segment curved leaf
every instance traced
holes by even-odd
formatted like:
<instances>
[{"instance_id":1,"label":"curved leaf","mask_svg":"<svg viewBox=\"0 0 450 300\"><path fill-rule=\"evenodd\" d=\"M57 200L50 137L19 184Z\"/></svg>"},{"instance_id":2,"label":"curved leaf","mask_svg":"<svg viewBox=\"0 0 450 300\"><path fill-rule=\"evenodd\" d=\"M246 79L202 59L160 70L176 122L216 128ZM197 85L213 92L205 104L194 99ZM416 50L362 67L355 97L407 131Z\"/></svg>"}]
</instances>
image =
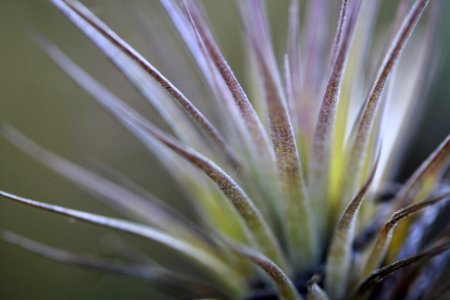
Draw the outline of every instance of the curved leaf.
<instances>
[{"instance_id":1,"label":"curved leaf","mask_svg":"<svg viewBox=\"0 0 450 300\"><path fill-rule=\"evenodd\" d=\"M187 98L183 93L179 90L167 79L148 61L89 11L87 8L77 1L52 0L53 4L99 48L130 80L136 87L152 104L159 111L161 115L170 126L174 127L176 132L181 133L188 128L181 129L187 125L178 117L176 122L172 121L175 116L175 111L166 105L157 102L153 100L151 85L151 81L145 80L144 73L153 78L156 82L170 94L183 110L209 137L213 141L217 144L218 148L222 150L231 164L235 167L239 166L237 159L229 148L226 142L219 132L213 125ZM135 62L138 66L134 66L131 62ZM189 135L193 135L192 130Z\"/></svg>"},{"instance_id":2,"label":"curved leaf","mask_svg":"<svg viewBox=\"0 0 450 300\"><path fill-rule=\"evenodd\" d=\"M58 65L76 82L88 92L127 129L145 145L151 148L156 143L163 145L166 150L171 150L188 162L199 169L212 180L228 199L237 212L242 222L250 236L262 250L266 255L275 261L281 266L286 267L282 253L277 241L268 225L258 209L247 195L235 181L216 164L196 151L182 145L160 130L115 96L72 62L65 55L53 47L49 53Z\"/></svg>"},{"instance_id":3,"label":"curved leaf","mask_svg":"<svg viewBox=\"0 0 450 300\"><path fill-rule=\"evenodd\" d=\"M337 299L343 298L347 289L348 282L347 280L351 265L352 255L352 245L355 238L355 230L358 213L365 196L374 178L379 161L379 152L377 158L366 181L356 196L349 204L345 210L337 226L330 245L326 265L326 279L325 286L328 293Z\"/></svg>"},{"instance_id":4,"label":"curved leaf","mask_svg":"<svg viewBox=\"0 0 450 300\"><path fill-rule=\"evenodd\" d=\"M174 273L159 266L147 265L140 265L120 263L86 255L80 254L65 250L55 248L32 240L11 232L5 231L0 233L1 238L5 241L22 249L47 259L63 264L70 265L121 275L138 278L149 281L170 291L189 292L199 295L209 296L221 293L210 286L197 280Z\"/></svg>"},{"instance_id":5,"label":"curved leaf","mask_svg":"<svg viewBox=\"0 0 450 300\"><path fill-rule=\"evenodd\" d=\"M386 53L375 80L372 86L368 96L362 107L354 124L347 146L348 161L346 183L343 195L344 200L352 197L357 183L361 174L365 151L369 143L371 133L376 117L380 102L381 95L387 81L399 59L408 40L430 0L418 0L410 10L391 43L389 43Z\"/></svg>"},{"instance_id":6,"label":"curved leaf","mask_svg":"<svg viewBox=\"0 0 450 300\"><path fill-rule=\"evenodd\" d=\"M273 283L276 287L278 291L278 294L281 300L301 300L302 298L298 293L294 285L287 275L283 271L283 270L272 261L260 253L249 248L238 245L229 245L236 253L248 259L254 263L262 269L271 279Z\"/></svg>"},{"instance_id":7,"label":"curved leaf","mask_svg":"<svg viewBox=\"0 0 450 300\"><path fill-rule=\"evenodd\" d=\"M394 213L388 221L384 225L380 230L373 246L370 254L366 262L362 275L367 276L374 270L378 267L382 260L385 256L390 243L393 237L393 233L396 227L401 221L410 216L430 206L436 205L436 204L449 198L450 196L450 192L446 192L438 195L427 200L414 204L412 204Z\"/></svg>"},{"instance_id":8,"label":"curved leaf","mask_svg":"<svg viewBox=\"0 0 450 300\"><path fill-rule=\"evenodd\" d=\"M274 147L281 184L284 195L284 200L282 204L284 212L286 237L290 255L295 265L308 265L318 260L318 240L310 201L299 158L297 145L286 105L286 100L282 90L280 74L276 63L261 1L255 0L244 2L237 1L241 9L242 16L257 64L264 82L266 101L270 123L272 140Z\"/></svg>"},{"instance_id":9,"label":"curved leaf","mask_svg":"<svg viewBox=\"0 0 450 300\"><path fill-rule=\"evenodd\" d=\"M57 214L73 218L78 220L128 233L158 242L177 251L191 259L214 275L215 279L223 283L229 288L233 290L239 294L241 289L235 280L239 278L239 275L214 254L206 251L182 240L156 229L136 223L71 209L32 200L2 191L0 191L0 196L10 200Z\"/></svg>"},{"instance_id":10,"label":"curved leaf","mask_svg":"<svg viewBox=\"0 0 450 300\"><path fill-rule=\"evenodd\" d=\"M375 286L389 276L397 271L407 267L411 265L416 264L425 260L429 259L446 251L450 249L450 241L447 241L431 248L415 256L407 258L403 260L393 263L382 268L378 270L371 275L360 284L356 292L355 299L365 299L365 296L369 294Z\"/></svg>"}]
</instances>

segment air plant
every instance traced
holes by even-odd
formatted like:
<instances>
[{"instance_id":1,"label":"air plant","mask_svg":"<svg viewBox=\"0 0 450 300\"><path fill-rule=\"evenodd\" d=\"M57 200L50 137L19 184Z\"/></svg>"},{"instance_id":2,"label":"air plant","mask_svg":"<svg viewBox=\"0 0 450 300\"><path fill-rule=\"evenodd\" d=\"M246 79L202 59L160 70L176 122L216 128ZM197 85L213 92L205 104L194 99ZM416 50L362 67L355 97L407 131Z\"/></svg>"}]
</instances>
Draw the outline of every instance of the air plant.
<instances>
[{"instance_id":1,"label":"air plant","mask_svg":"<svg viewBox=\"0 0 450 300\"><path fill-rule=\"evenodd\" d=\"M403 184L391 184L415 111L423 97L430 65L439 3L430 10L425 29L417 33L418 42L401 63L399 59L430 0L400 1L391 29L376 45L384 45L379 64L373 64L369 49L375 45L373 33L380 1L342 0L337 25L330 24L326 9L333 6L325 0L308 1L304 25L300 26L298 0L292 0L288 15L287 49L280 67L272 45L264 4L262 0L234 1L241 18L248 58L246 70L250 79L247 92L233 73L217 43L198 1L159 0L161 5L192 57L213 97L194 100L215 112L215 118L209 118L150 62L77 0L52 0L53 5L95 45L123 74L165 121L168 130L160 129L83 70L54 45L36 33L35 41L60 68L106 110L159 160L191 199L198 219L189 221L168 205L127 188L49 152L9 125L3 125L3 135L20 149L129 217L132 221L103 216L28 199L2 191L3 198L68 217L152 240L188 259L199 270L196 274L182 273L155 262L117 262L51 247L10 232L3 233L3 239L20 247L56 261L145 279L159 284L175 294L222 299L367 299L373 297L396 300L400 295L413 299L432 299L449 288L447 276L450 242L448 226L434 227L435 221L443 218L443 204L450 194L442 180L450 155L449 135ZM376 71L373 77L369 71L373 65Z\"/></svg>"}]
</instances>

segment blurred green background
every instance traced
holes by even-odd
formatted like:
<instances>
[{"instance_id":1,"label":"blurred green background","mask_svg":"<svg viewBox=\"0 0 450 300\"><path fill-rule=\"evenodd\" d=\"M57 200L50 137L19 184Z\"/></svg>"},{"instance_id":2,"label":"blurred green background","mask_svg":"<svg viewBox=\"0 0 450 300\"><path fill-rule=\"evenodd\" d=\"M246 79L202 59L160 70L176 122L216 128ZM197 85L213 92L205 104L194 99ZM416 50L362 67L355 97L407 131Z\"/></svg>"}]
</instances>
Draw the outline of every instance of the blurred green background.
<instances>
[{"instance_id":1,"label":"blurred green background","mask_svg":"<svg viewBox=\"0 0 450 300\"><path fill-rule=\"evenodd\" d=\"M62 73L31 41L31 32L38 31L61 47L68 55L120 95L152 118L156 118L142 100L123 78L89 42L45 0L0 0L0 123L9 123L48 149L82 165L104 173L107 166L184 210L188 210L180 192L168 182L168 178L162 167L136 141ZM158 299L159 295L152 286L144 282L61 265L39 258L0 241L0 299ZM0 229L7 229L52 245L87 253L109 254L103 250L113 243L132 241L149 252L166 260L171 258L163 255L150 243L117 234L103 229L58 217L0 200ZM0 136L0 189L24 196L78 209L114 216L120 216L87 194L25 155ZM409 147L399 177L405 177L450 131L450 4L446 2L439 30L439 42L436 50L437 74L425 99L426 108L422 119L418 120L417 132ZM170 27L156 1L91 0L83 2L147 57L154 58L159 42L158 29L163 33ZM243 61L241 40L237 37L239 23L229 1L211 0L205 1L224 51L232 66L241 77ZM279 49L283 44L288 0L268 0L274 35ZM201 83L199 78L184 79L161 61L153 61L189 95ZM152 32L146 33L137 20L143 17L136 14L136 5L142 6L141 15L147 13L153 24L160 25ZM382 17L387 18L392 15L391 7L394 1L383 6Z\"/></svg>"}]
</instances>

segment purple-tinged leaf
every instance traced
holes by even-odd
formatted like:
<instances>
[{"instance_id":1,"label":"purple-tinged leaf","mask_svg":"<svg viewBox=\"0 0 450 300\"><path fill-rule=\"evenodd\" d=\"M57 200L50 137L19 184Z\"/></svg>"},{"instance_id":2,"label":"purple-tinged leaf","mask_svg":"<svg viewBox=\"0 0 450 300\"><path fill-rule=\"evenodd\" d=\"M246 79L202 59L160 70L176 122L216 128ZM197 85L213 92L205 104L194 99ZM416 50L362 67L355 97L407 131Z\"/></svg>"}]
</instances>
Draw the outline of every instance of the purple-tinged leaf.
<instances>
[{"instance_id":1,"label":"purple-tinged leaf","mask_svg":"<svg viewBox=\"0 0 450 300\"><path fill-rule=\"evenodd\" d=\"M373 273L362 282L355 293L353 299L366 299L375 286L386 278L394 273L407 267L424 261L432 258L450 249L450 242L447 237L447 240L436 245L426 250L415 256L410 257L393 263L381 268Z\"/></svg>"},{"instance_id":2,"label":"purple-tinged leaf","mask_svg":"<svg viewBox=\"0 0 450 300\"><path fill-rule=\"evenodd\" d=\"M421 185L427 180L437 181L441 174L445 169L447 167L450 160L450 134L445 139L436 149L419 167L401 188L394 200L397 205L392 209L396 209L407 204L414 199L416 195L420 190Z\"/></svg>"},{"instance_id":3,"label":"purple-tinged leaf","mask_svg":"<svg viewBox=\"0 0 450 300\"><path fill-rule=\"evenodd\" d=\"M174 237L162 231L136 223L71 209L32 200L2 191L0 191L0 196L6 199L29 206L71 218L100 226L106 227L138 236L160 243L188 257L210 272L218 280L226 284L227 287L237 292L240 290L232 278L239 278L239 274L237 274L218 257L214 254L206 251L182 240Z\"/></svg>"},{"instance_id":4,"label":"purple-tinged leaf","mask_svg":"<svg viewBox=\"0 0 450 300\"><path fill-rule=\"evenodd\" d=\"M28 138L11 126L6 125L2 129L3 135L12 143L21 150L54 171L67 178L88 192L97 196L105 203L113 208L120 213L131 216L142 222L158 228L163 229L176 236L181 234L185 238L190 237L200 243L199 237L194 231L194 226L177 212L162 201L149 194L150 198L137 194L113 182L56 155L44 149Z\"/></svg>"},{"instance_id":5,"label":"purple-tinged leaf","mask_svg":"<svg viewBox=\"0 0 450 300\"><path fill-rule=\"evenodd\" d=\"M352 261L352 244L355 238L355 229L359 210L370 186L373 180L378 166L380 150L375 162L367 179L353 200L352 200L344 211L337 226L330 245L326 265L326 274L327 274L325 283L326 291L336 299L342 299L345 295L349 283L347 280L350 270Z\"/></svg>"},{"instance_id":6,"label":"purple-tinged leaf","mask_svg":"<svg viewBox=\"0 0 450 300\"><path fill-rule=\"evenodd\" d=\"M285 67L286 95L288 112L290 113L290 117L292 121L295 133L300 133L299 115L297 113L300 104L302 84L301 79L301 69L299 41L300 30L299 29L299 0L291 0L289 11L287 54L284 61Z\"/></svg>"},{"instance_id":7,"label":"purple-tinged leaf","mask_svg":"<svg viewBox=\"0 0 450 300\"><path fill-rule=\"evenodd\" d=\"M447 200L450 196L450 192L444 192L430 199L422 201L418 203L410 205L394 213L391 217L380 230L370 253L365 264L362 276L365 277L375 270L382 261L386 254L394 233L395 229L402 220L427 208L435 205L442 201Z\"/></svg>"},{"instance_id":8,"label":"purple-tinged leaf","mask_svg":"<svg viewBox=\"0 0 450 300\"><path fill-rule=\"evenodd\" d=\"M314 89L321 89L322 80L325 70L325 65L322 58L326 56L326 48L328 36L329 20L329 10L330 4L323 0L309 1L306 11L305 33L303 41L302 41L305 46L304 52L303 50L305 66L303 76L305 80L304 86Z\"/></svg>"},{"instance_id":9,"label":"purple-tinged leaf","mask_svg":"<svg viewBox=\"0 0 450 300\"><path fill-rule=\"evenodd\" d=\"M341 44L346 32L346 27L348 27L348 19L351 12L351 5L351 0L342 0L338 20L338 24L331 49L330 61L332 65L336 64L336 60L339 52L339 49L343 47ZM352 1L354 3L356 1Z\"/></svg>"},{"instance_id":10,"label":"purple-tinged leaf","mask_svg":"<svg viewBox=\"0 0 450 300\"><path fill-rule=\"evenodd\" d=\"M273 156L273 151L264 128L260 120L252 106L248 98L240 84L237 80L231 69L220 50L211 33L199 9L193 1L184 1L184 6L188 14L190 22L202 44L208 52L214 64L221 75L232 95L235 102L250 133L251 138L252 138L261 154L268 157L261 159L265 160L267 159L271 160Z\"/></svg>"},{"instance_id":11,"label":"purple-tinged leaf","mask_svg":"<svg viewBox=\"0 0 450 300\"><path fill-rule=\"evenodd\" d=\"M105 109L121 122L122 125L127 129L162 162L166 169L190 191L194 194L195 200L194 205L200 206L200 211L204 219L208 222L213 222L221 232L230 235L239 240L243 240L242 226L233 209L222 196L213 185L212 189L201 173L194 169L193 165L184 165L179 161L184 159L179 157L169 149L156 140L150 137L146 130L135 124L142 124L158 131L153 125L137 113L130 107L118 99L89 76L55 47L47 45L47 53L65 72L69 74L74 81L92 94L96 100L100 102ZM221 215L211 220L210 215L220 210ZM124 116L124 112L128 113L128 119ZM214 199L213 204L210 199Z\"/></svg>"},{"instance_id":12,"label":"purple-tinged leaf","mask_svg":"<svg viewBox=\"0 0 450 300\"><path fill-rule=\"evenodd\" d=\"M211 179L226 197L238 213L238 217L245 229L251 238L262 251L264 253L284 268L286 268L282 252L274 235L258 209L247 195L235 181L216 164L194 150L181 144L157 128L101 85L76 65L55 47L50 54L53 59L71 78L91 95L144 145L152 149L156 143L162 145L165 150L170 150L200 170Z\"/></svg>"},{"instance_id":13,"label":"purple-tinged leaf","mask_svg":"<svg viewBox=\"0 0 450 300\"><path fill-rule=\"evenodd\" d=\"M408 67L407 71L413 75L410 85L399 91L406 98L412 99L412 101L399 101L400 106L398 110L390 108L385 117L385 127L391 129L392 125L386 120L393 120L392 116L401 117L405 120L415 118L423 109L426 104L423 100L427 97L426 92L433 77L430 74L436 62L435 47L438 37L438 28L443 5L443 1L435 1L430 8L424 28L424 33L420 41L416 41L419 45L414 49L414 53L409 55L415 59L415 63ZM417 127L407 122L403 122L397 131L387 130L387 132L392 133L391 146L386 149L391 155L390 159L387 163L387 167L385 172L390 172L390 169L396 168L401 161L401 153L404 149L405 142L399 142L399 137L403 140L408 140L411 135L415 134ZM397 19L401 19L407 13L412 1L404 0L401 3L397 13ZM382 140L387 141L386 136Z\"/></svg>"},{"instance_id":14,"label":"purple-tinged leaf","mask_svg":"<svg viewBox=\"0 0 450 300\"><path fill-rule=\"evenodd\" d=\"M330 171L330 191L329 195L332 202L336 203L340 211L344 209L349 199L345 199L345 204L338 203L342 197L340 196L343 186L342 178L346 178L346 161L344 145L346 141L349 131L348 124L352 121L354 107L360 104L361 100L364 96L363 91L367 81L367 71L370 66L369 62L370 58L370 52L373 47L372 43L374 35L373 33L377 18L380 2L378 1L361 1L361 5L356 22L351 45L349 51L348 60L341 88L332 136L333 140ZM383 154L381 155L380 162L380 171L382 168ZM366 162L369 166L372 157ZM374 184L376 185L377 179L375 177ZM332 59L332 52L329 59ZM376 175L379 176L381 172Z\"/></svg>"},{"instance_id":15,"label":"purple-tinged leaf","mask_svg":"<svg viewBox=\"0 0 450 300\"><path fill-rule=\"evenodd\" d=\"M237 104L233 95L207 47L200 36L200 34L191 24L189 18L182 9L179 4L172 0L160 0L161 3L172 22L200 69L205 79L213 93L215 101L224 111L221 116L228 132L230 143L244 151L245 155L243 159L254 159L254 154L259 149L254 141L252 134L246 124L247 120L244 119L244 115ZM267 163L272 162L269 158ZM259 164L252 163L257 166Z\"/></svg>"},{"instance_id":16,"label":"purple-tinged leaf","mask_svg":"<svg viewBox=\"0 0 450 300\"><path fill-rule=\"evenodd\" d=\"M435 185L438 181L442 173L448 165L450 158L450 134L419 167L402 186L393 199L393 203L387 212L381 211L379 218L385 220L391 214L405 206L411 203L416 203L426 197L432 192ZM402 237L394 237L394 239L399 238L404 238Z\"/></svg>"},{"instance_id":17,"label":"purple-tinged leaf","mask_svg":"<svg viewBox=\"0 0 450 300\"><path fill-rule=\"evenodd\" d=\"M213 51L208 47L208 43L214 43L204 24L199 11L193 4L190 6L185 2L185 9L190 22L186 25L191 27L195 35L194 37L198 44L210 72L210 78L214 79L212 83L219 98L223 99L225 106L229 111L227 123L231 123L240 129L235 136L240 136L242 142L237 147L242 148L247 168L241 171L244 183L249 182L244 187L251 192L256 204L267 219L272 221L279 218L279 204L274 201L279 198L276 173L276 168L273 156L273 149L258 138L252 137L252 128L244 122L248 122L238 102L234 99L233 92L229 87L228 81L233 80L229 78L230 74L223 74L223 62L219 61L214 56L220 53L211 54ZM205 30L203 38L201 33L201 29ZM261 155L255 155L256 152ZM255 121L259 122L259 118Z\"/></svg>"},{"instance_id":18,"label":"purple-tinged leaf","mask_svg":"<svg viewBox=\"0 0 450 300\"><path fill-rule=\"evenodd\" d=\"M96 17L85 7L77 1L52 0L53 4L99 48L130 80L136 87L151 103L155 107L170 126L175 128L175 131L181 135L183 131L178 128L187 126L182 118L178 118L168 104L162 104L153 99L154 88L150 88L152 84L151 80L146 80L145 75L152 77L161 87L167 91L183 110L206 134L224 153L229 162L235 167L239 165L237 159L229 148L226 142L219 132L213 125L186 97L183 93L179 90L167 79L149 62L141 55ZM177 122L172 121L176 116ZM130 64L130 61L134 62L136 65ZM194 135L191 131L189 135Z\"/></svg>"},{"instance_id":19,"label":"purple-tinged leaf","mask_svg":"<svg viewBox=\"0 0 450 300\"><path fill-rule=\"evenodd\" d=\"M357 183L361 174L362 165L365 160L364 155L366 151L379 107L381 95L394 67L397 63L409 38L418 22L420 17L428 4L430 0L418 0L409 12L395 36L394 40L388 45L388 49L384 58L372 87L366 100L362 106L351 133L347 147L348 154L347 178L343 195L344 200L352 197Z\"/></svg>"},{"instance_id":20,"label":"purple-tinged leaf","mask_svg":"<svg viewBox=\"0 0 450 300\"><path fill-rule=\"evenodd\" d=\"M251 0L246 2L239 2L242 17L259 70L264 83L267 109L270 122L272 140L274 147L281 184L284 195L283 207L286 220L286 237L291 258L296 265L301 264L305 265L313 263L317 258L317 237L308 193L305 183L292 126L287 110L285 97L282 89L281 80L272 47L262 4L260 0Z\"/></svg>"},{"instance_id":21,"label":"purple-tinged leaf","mask_svg":"<svg viewBox=\"0 0 450 300\"><path fill-rule=\"evenodd\" d=\"M331 149L333 141L332 136L334 127L337 108L343 76L346 66L354 27L359 10L359 1L354 1L349 4L349 1L342 1L341 14L338 24L338 30L337 35L343 35L336 38L338 43L336 55L333 59L333 63L329 79L325 89L314 133L308 171L308 182L314 211L316 215L322 215L327 216L329 212L328 190L330 177L330 171ZM316 220L318 226L319 234L324 234L327 217Z\"/></svg>"},{"instance_id":22,"label":"purple-tinged leaf","mask_svg":"<svg viewBox=\"0 0 450 300\"><path fill-rule=\"evenodd\" d=\"M165 269L159 266L150 265L130 264L120 263L91 256L60 249L44 244L32 240L11 232L5 231L0 233L1 238L5 241L22 249L52 261L72 266L76 266L89 269L146 280L171 291L186 292L191 292L200 295L208 296L220 294L212 287L190 277L183 276Z\"/></svg>"}]
</instances>

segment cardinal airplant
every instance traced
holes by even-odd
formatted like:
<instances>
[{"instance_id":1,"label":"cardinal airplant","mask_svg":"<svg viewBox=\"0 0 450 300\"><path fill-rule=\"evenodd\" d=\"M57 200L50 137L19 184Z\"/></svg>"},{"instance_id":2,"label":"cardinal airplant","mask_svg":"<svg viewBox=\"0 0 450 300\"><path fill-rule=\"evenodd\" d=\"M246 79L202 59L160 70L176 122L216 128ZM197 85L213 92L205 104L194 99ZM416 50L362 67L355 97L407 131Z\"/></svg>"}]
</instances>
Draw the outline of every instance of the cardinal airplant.
<instances>
[{"instance_id":1,"label":"cardinal airplant","mask_svg":"<svg viewBox=\"0 0 450 300\"><path fill-rule=\"evenodd\" d=\"M1 191L2 198L67 217L154 241L162 250L169 249L192 266L183 272L161 262L149 260L120 261L53 247L10 232L3 232L4 240L26 250L58 262L134 277L153 283L165 291L169 297L235 299L437 299L450 289L448 278L450 235L445 217L445 202L450 196L443 177L450 155L450 137L446 138L402 184L394 181L408 138L415 133L418 108L427 102L426 90L431 74L440 6L440 1L418 0L399 0L390 20L377 14L381 1L352 0L291 2L286 12L286 41L278 54L274 49L265 3L261 0L229 1L242 21L234 39L242 39L243 76L236 76L219 46L206 10L200 1L160 0L150 4L161 7L167 22L151 30L163 38L173 32L188 55L185 64L172 64L179 76L202 76L201 91L186 93L156 67L160 62L147 59L80 2L75 0L51 0L52 4L122 73L166 124L160 126L112 92L74 62L41 33L30 34L36 43L60 69L118 122L166 168L172 179L167 185L179 185L195 212L195 217L188 217L171 206L71 162L47 150L9 125L3 124L3 136L23 151L123 214L123 220L49 204L50 200L38 201ZM143 4L131 1L123 4L135 7ZM174 49L162 49L168 56Z\"/></svg>"}]
</instances>

